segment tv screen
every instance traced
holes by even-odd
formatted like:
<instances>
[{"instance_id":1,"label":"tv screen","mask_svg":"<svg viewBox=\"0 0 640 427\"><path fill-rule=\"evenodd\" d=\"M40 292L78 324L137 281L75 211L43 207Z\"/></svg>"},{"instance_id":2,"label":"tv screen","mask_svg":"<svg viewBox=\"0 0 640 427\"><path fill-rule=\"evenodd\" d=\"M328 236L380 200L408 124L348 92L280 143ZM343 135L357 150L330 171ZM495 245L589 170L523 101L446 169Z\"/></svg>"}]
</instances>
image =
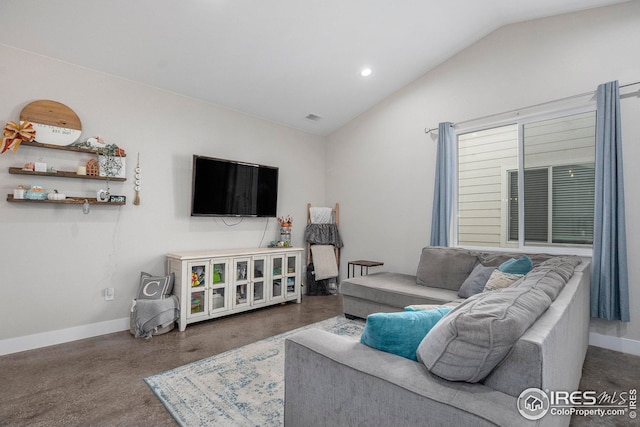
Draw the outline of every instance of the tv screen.
<instances>
[{"instance_id":1,"label":"tv screen","mask_svg":"<svg viewBox=\"0 0 640 427\"><path fill-rule=\"evenodd\" d=\"M277 206L278 178L278 168L267 166L195 155L193 155L193 170L191 216L236 216L275 217Z\"/></svg>"}]
</instances>

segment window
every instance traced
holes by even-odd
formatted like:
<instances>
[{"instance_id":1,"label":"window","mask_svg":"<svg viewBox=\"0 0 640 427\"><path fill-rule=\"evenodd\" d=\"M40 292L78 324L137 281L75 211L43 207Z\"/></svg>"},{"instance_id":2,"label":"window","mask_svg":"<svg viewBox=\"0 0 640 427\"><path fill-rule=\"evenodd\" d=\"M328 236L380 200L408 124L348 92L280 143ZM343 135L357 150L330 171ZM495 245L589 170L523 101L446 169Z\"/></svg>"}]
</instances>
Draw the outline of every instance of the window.
<instances>
[{"instance_id":1,"label":"window","mask_svg":"<svg viewBox=\"0 0 640 427\"><path fill-rule=\"evenodd\" d=\"M526 243L571 244L584 244L591 245L593 241L593 224L595 169L593 164L567 165L536 169L525 170L524 190L525 216L524 238ZM517 171L509 172L509 240L517 243L519 230L518 203L518 190Z\"/></svg>"},{"instance_id":2,"label":"window","mask_svg":"<svg viewBox=\"0 0 640 427\"><path fill-rule=\"evenodd\" d=\"M465 246L497 247L550 246L567 246L589 247L593 241L595 129L595 111L589 111L577 114L566 114L543 120L532 120L465 133L458 135L458 171L457 244ZM523 179L519 180L520 170L524 170Z\"/></svg>"}]
</instances>

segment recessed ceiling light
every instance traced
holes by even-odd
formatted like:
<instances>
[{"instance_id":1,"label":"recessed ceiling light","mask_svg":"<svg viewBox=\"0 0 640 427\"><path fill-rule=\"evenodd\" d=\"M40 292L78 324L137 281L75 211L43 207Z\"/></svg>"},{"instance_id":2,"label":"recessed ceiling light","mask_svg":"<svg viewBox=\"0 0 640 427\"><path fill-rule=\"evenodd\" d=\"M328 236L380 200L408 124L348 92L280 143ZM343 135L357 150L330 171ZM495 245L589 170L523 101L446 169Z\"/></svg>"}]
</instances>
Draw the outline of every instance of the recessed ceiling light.
<instances>
[{"instance_id":1,"label":"recessed ceiling light","mask_svg":"<svg viewBox=\"0 0 640 427\"><path fill-rule=\"evenodd\" d=\"M364 68L361 72L361 76L366 77L370 76L372 73L372 69L368 68Z\"/></svg>"}]
</instances>

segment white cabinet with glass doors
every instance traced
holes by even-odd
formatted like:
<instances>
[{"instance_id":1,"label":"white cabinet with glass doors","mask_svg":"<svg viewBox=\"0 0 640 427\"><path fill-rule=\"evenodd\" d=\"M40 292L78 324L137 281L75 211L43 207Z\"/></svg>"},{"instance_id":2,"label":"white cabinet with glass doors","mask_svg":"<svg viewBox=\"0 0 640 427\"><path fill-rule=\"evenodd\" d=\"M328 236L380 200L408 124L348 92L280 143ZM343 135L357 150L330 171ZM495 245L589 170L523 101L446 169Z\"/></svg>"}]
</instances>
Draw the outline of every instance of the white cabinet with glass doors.
<instances>
[{"instance_id":1,"label":"white cabinet with glass doors","mask_svg":"<svg viewBox=\"0 0 640 427\"><path fill-rule=\"evenodd\" d=\"M256 249L174 253L167 255L167 272L175 274L174 294L178 297L180 304L179 328L182 332L189 323L210 319L256 308L288 301L300 302L301 294L301 278L302 248L260 248Z\"/></svg>"}]
</instances>

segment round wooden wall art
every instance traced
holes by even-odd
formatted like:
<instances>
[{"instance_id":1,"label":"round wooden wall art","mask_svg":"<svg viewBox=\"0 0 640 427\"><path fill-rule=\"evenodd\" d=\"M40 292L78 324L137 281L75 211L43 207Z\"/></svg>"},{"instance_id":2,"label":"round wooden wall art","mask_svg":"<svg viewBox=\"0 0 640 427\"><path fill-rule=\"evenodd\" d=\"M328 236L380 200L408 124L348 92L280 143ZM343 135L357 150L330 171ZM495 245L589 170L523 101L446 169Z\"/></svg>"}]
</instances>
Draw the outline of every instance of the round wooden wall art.
<instances>
[{"instance_id":1,"label":"round wooden wall art","mask_svg":"<svg viewBox=\"0 0 640 427\"><path fill-rule=\"evenodd\" d=\"M20 120L30 121L36 131L35 141L40 143L53 145L66 146L76 142L80 137L82 128L80 119L72 109L61 103L50 100L39 100L30 103L24 107L20 114Z\"/></svg>"}]
</instances>

